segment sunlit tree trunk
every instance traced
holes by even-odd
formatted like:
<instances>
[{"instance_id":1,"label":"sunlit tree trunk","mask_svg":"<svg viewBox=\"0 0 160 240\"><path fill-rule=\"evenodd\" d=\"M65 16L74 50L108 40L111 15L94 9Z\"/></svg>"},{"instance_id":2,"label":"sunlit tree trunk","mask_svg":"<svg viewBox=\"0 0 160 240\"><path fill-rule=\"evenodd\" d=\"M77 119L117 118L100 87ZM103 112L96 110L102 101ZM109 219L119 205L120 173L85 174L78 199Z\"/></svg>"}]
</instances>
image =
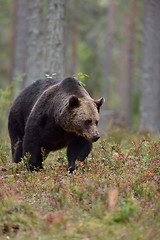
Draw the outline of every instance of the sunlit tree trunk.
<instances>
[{"instance_id":1,"label":"sunlit tree trunk","mask_svg":"<svg viewBox=\"0 0 160 240\"><path fill-rule=\"evenodd\" d=\"M142 83L141 90L140 113L140 129L147 128L152 131L156 132L160 131L159 125L160 107L159 103L160 93L160 35L159 30L160 16L159 12L160 6L160 0L144 0L144 33L143 48L142 71Z\"/></svg>"},{"instance_id":2,"label":"sunlit tree trunk","mask_svg":"<svg viewBox=\"0 0 160 240\"><path fill-rule=\"evenodd\" d=\"M113 40L114 22L115 4L115 0L110 0L109 2L109 6L107 10L107 22L106 41L106 50L104 58L104 73L102 85L102 95L105 99L105 102L103 106L101 116L100 127L103 133L105 133L107 129L107 122L108 106L108 102L109 96L108 98L109 93L110 77L112 61L112 48Z\"/></svg>"},{"instance_id":3,"label":"sunlit tree trunk","mask_svg":"<svg viewBox=\"0 0 160 240\"><path fill-rule=\"evenodd\" d=\"M49 74L56 73L56 77L63 78L64 76L64 48L65 40L64 36L65 18L65 7L66 1L64 0L59 1L55 0L48 0L48 5L47 22L46 43L46 50L45 73Z\"/></svg>"},{"instance_id":4,"label":"sunlit tree trunk","mask_svg":"<svg viewBox=\"0 0 160 240\"><path fill-rule=\"evenodd\" d=\"M13 77L16 77L21 75L26 72L26 66L27 46L27 0L19 0L15 2L14 11L14 16L13 35L13 54L12 69L12 73ZM22 87L22 83L20 83L20 90Z\"/></svg>"},{"instance_id":5,"label":"sunlit tree trunk","mask_svg":"<svg viewBox=\"0 0 160 240\"><path fill-rule=\"evenodd\" d=\"M27 53L26 74L26 81L24 85L25 86L29 85L29 84L38 79L43 77L43 41L42 28L43 24L42 19L43 21L43 14L42 16L43 10L43 0L35 0L37 1L32 0L28 0L28 22L27 43Z\"/></svg>"}]
</instances>

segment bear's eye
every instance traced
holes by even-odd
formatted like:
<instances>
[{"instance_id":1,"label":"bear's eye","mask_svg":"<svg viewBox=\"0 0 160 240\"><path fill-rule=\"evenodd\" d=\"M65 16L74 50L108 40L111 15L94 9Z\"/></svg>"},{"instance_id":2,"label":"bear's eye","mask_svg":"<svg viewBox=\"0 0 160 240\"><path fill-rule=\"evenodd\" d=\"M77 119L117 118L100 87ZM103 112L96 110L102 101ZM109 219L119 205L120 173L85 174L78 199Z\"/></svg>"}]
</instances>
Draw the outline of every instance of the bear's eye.
<instances>
[{"instance_id":1,"label":"bear's eye","mask_svg":"<svg viewBox=\"0 0 160 240\"><path fill-rule=\"evenodd\" d=\"M92 120L90 119L85 121L85 125L90 125L92 122Z\"/></svg>"},{"instance_id":2,"label":"bear's eye","mask_svg":"<svg viewBox=\"0 0 160 240\"><path fill-rule=\"evenodd\" d=\"M98 124L98 121L95 122L97 127Z\"/></svg>"}]
</instances>

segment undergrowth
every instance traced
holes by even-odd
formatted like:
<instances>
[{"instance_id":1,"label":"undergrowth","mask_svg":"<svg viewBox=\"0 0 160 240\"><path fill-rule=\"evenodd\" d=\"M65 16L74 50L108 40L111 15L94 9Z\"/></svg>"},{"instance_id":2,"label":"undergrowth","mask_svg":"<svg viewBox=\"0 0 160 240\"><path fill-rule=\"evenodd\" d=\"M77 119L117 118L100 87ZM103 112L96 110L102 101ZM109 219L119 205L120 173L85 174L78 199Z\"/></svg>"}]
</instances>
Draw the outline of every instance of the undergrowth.
<instances>
[{"instance_id":1,"label":"undergrowth","mask_svg":"<svg viewBox=\"0 0 160 240\"><path fill-rule=\"evenodd\" d=\"M0 230L0 239L14 239L18 240L29 239L37 240L64 239L83 239L87 240L91 239L100 240L104 239L111 240L117 239L136 240L153 240L160 239L160 141L148 132L136 135L120 130L115 130L107 136L94 145L93 150L84 163L77 162L78 169L72 174L68 174L68 165L66 157L65 150L60 151L50 154L44 164L44 171L29 173L23 162L18 165L19 171L17 175L17 166L11 163L10 145L7 139L1 137L0 148ZM117 189L118 193L118 198L115 209L109 211L109 189Z\"/></svg>"}]
</instances>

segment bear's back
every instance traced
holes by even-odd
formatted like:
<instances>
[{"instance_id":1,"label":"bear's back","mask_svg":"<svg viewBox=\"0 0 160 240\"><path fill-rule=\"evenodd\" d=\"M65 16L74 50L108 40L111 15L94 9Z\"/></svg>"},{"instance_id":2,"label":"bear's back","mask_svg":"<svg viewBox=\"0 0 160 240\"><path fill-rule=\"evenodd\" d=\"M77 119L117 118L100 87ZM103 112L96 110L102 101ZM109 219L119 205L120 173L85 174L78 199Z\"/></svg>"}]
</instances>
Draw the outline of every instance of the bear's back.
<instances>
[{"instance_id":1,"label":"bear's back","mask_svg":"<svg viewBox=\"0 0 160 240\"><path fill-rule=\"evenodd\" d=\"M25 124L30 113L35 103L40 96L45 90L54 85L60 82L60 80L59 79L55 79L47 78L49 79L44 79L38 80L33 83L24 89L17 97L13 103L10 110L9 115L9 122L10 120L13 124L14 121L17 126L19 124L20 127L24 128Z\"/></svg>"}]
</instances>

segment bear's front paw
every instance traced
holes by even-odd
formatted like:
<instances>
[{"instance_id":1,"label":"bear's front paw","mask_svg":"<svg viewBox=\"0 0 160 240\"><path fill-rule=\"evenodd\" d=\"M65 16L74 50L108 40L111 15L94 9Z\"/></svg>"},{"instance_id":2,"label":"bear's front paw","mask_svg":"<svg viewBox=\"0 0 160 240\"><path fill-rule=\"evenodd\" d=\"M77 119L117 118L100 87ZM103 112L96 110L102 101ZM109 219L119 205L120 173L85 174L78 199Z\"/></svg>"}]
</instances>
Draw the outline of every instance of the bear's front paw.
<instances>
[{"instance_id":1,"label":"bear's front paw","mask_svg":"<svg viewBox=\"0 0 160 240\"><path fill-rule=\"evenodd\" d=\"M71 168L70 166L68 170L71 175L74 171L76 169L74 168L76 167L71 166Z\"/></svg>"},{"instance_id":2,"label":"bear's front paw","mask_svg":"<svg viewBox=\"0 0 160 240\"><path fill-rule=\"evenodd\" d=\"M74 171L79 169L78 168L77 166L70 166L68 170L70 174L73 174Z\"/></svg>"}]
</instances>

